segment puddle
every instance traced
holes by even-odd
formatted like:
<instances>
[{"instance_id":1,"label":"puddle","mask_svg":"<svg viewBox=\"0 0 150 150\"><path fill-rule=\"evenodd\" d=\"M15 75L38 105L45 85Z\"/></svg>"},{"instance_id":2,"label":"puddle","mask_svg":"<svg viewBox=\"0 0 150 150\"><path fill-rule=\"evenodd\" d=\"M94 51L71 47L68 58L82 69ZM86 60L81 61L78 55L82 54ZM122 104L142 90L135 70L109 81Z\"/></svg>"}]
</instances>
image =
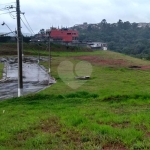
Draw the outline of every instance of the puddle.
<instances>
[{"instance_id":1,"label":"puddle","mask_svg":"<svg viewBox=\"0 0 150 150\"><path fill-rule=\"evenodd\" d=\"M37 92L41 90L54 83L55 83L55 80L47 73L46 69L42 66L38 65L38 59L34 57L25 57L23 60L23 65L22 63L23 71L23 95L25 95L31 93ZM4 62L5 65L3 74L3 78L4 79L0 80L0 100L5 99L12 97L17 97L18 93L18 68L17 57L13 57L15 58L0 58L0 62ZM45 61L48 59L44 57L39 60L41 61Z\"/></svg>"}]
</instances>

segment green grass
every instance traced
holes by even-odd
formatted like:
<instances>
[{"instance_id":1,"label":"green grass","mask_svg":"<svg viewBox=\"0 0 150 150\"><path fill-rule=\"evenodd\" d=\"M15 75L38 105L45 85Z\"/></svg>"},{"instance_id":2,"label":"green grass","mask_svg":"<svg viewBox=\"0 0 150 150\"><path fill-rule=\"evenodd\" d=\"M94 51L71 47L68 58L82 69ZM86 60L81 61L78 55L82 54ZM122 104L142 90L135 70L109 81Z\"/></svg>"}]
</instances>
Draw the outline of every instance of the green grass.
<instances>
[{"instance_id":1,"label":"green grass","mask_svg":"<svg viewBox=\"0 0 150 150\"><path fill-rule=\"evenodd\" d=\"M60 63L67 60L71 61L75 66L81 60L77 60L76 57L65 57L61 56L59 57L53 57L52 60L52 64L51 73L54 78L58 81L58 84L55 84L51 87L41 92L41 93L45 94L49 93L54 94L58 93L60 94L73 92L80 91L85 90L83 91L93 92L97 94L102 98L107 96L116 95L136 94L141 93L149 93L150 87L149 89L150 83L150 70L138 70L130 69L126 67L118 66L120 67L101 66L94 64L92 64L93 70L91 77L91 79L86 82L80 87L76 89L75 90L70 88L67 84L72 81L74 81L73 77L68 83L64 83L61 79L58 74L57 69ZM129 64L140 65L150 65L150 61L145 61L127 56L121 55L120 54L108 51L107 52L103 51L99 51L99 57L104 59L122 59L126 60ZM46 67L48 67L48 63L41 63ZM98 53L98 51L97 51L92 54L97 53ZM78 81L76 82L80 82L82 81Z\"/></svg>"},{"instance_id":2,"label":"green grass","mask_svg":"<svg viewBox=\"0 0 150 150\"><path fill-rule=\"evenodd\" d=\"M70 60L74 65L81 61L75 56L79 56L78 53L73 53L66 56L60 52L58 57L55 52L55 57L52 58L52 65L51 72L52 76L56 78L57 83L39 93L19 98L15 98L0 102L0 149L5 150L11 150L15 149L20 150L32 149L51 150L57 150L61 149L70 150L75 149L79 150L112 149L116 150L125 149L133 149L131 150L143 149L147 150L150 149L150 96L149 92L150 88L150 70L138 70L130 69L125 66L119 66L99 65L92 62L93 71L90 79L80 87L74 90L68 86L68 83L75 80L70 78L67 84L62 81L57 72L58 65L65 60ZM103 59L125 59L129 64L140 65L150 65L150 62L138 59L132 58L131 57L108 51L97 51L93 53L80 53L80 55L95 55ZM48 63L41 63L46 67L48 67Z\"/></svg>"},{"instance_id":3,"label":"green grass","mask_svg":"<svg viewBox=\"0 0 150 150\"><path fill-rule=\"evenodd\" d=\"M0 106L1 117L0 128L1 132L0 137L0 145L5 149L61 149L59 148L68 149L80 149L84 146L84 149L94 149L109 146L116 148L120 146L128 148L134 148L136 147L148 149L150 148L149 142L150 140L149 136L150 130L150 121L149 117L150 113L150 95L129 96L115 97L109 99L101 99L89 93L85 92L81 92L79 93L75 93L74 96L68 95L57 96L51 95L44 95L39 94L21 98L12 99L1 103Z\"/></svg>"},{"instance_id":4,"label":"green grass","mask_svg":"<svg viewBox=\"0 0 150 150\"><path fill-rule=\"evenodd\" d=\"M58 51L51 51L51 55L55 57L66 56L64 57L69 56L74 56L89 55L94 55L99 54L99 51L91 52L92 51L87 52L79 51L73 52L69 51L71 52L60 51L56 52ZM39 52L41 56L48 56L49 55L49 51L47 50L48 51L44 50L39 50L29 49L25 49L24 52L27 52L32 54L33 55L38 55Z\"/></svg>"},{"instance_id":5,"label":"green grass","mask_svg":"<svg viewBox=\"0 0 150 150\"><path fill-rule=\"evenodd\" d=\"M3 70L4 64L2 63L0 63L0 79L1 79L3 74Z\"/></svg>"}]
</instances>

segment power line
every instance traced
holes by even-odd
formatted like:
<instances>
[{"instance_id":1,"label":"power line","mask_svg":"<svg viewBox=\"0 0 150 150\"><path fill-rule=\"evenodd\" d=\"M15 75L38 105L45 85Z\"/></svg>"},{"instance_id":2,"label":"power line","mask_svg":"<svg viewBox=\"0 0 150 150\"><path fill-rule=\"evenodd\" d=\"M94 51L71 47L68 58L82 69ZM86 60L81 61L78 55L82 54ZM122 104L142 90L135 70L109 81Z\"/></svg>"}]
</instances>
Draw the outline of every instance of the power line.
<instances>
[{"instance_id":1,"label":"power line","mask_svg":"<svg viewBox=\"0 0 150 150\"><path fill-rule=\"evenodd\" d=\"M11 10L8 10L9 12L10 18L11 16L14 20L15 18L15 17L10 11Z\"/></svg>"},{"instance_id":2,"label":"power line","mask_svg":"<svg viewBox=\"0 0 150 150\"><path fill-rule=\"evenodd\" d=\"M0 4L1 5L6 5L11 4L16 2L12 2L8 3Z\"/></svg>"},{"instance_id":3,"label":"power line","mask_svg":"<svg viewBox=\"0 0 150 150\"><path fill-rule=\"evenodd\" d=\"M10 13L15 12L17 11L10 11L12 12L1 13L0 15L6 14Z\"/></svg>"},{"instance_id":4,"label":"power line","mask_svg":"<svg viewBox=\"0 0 150 150\"><path fill-rule=\"evenodd\" d=\"M28 31L32 34L31 30L29 29L22 19L21 17L22 24L23 23L24 24Z\"/></svg>"},{"instance_id":5,"label":"power line","mask_svg":"<svg viewBox=\"0 0 150 150\"><path fill-rule=\"evenodd\" d=\"M7 33L3 34L0 34L0 37L3 36L13 33L15 33L15 31Z\"/></svg>"},{"instance_id":6,"label":"power line","mask_svg":"<svg viewBox=\"0 0 150 150\"><path fill-rule=\"evenodd\" d=\"M23 15L29 27L33 34L35 34L31 27L24 14L23 12Z\"/></svg>"},{"instance_id":7,"label":"power line","mask_svg":"<svg viewBox=\"0 0 150 150\"><path fill-rule=\"evenodd\" d=\"M15 16L11 14L13 12L16 12L16 11L10 11L9 9L12 9L16 7L13 7L13 5L10 6L6 6L5 8L0 9L0 11L2 10L3 12L4 10L8 10L8 12L2 13L0 15L3 15L3 14L9 14L12 18L15 19ZM22 20L22 18L21 19L22 22L22 21L26 28L27 28L27 30L31 33L31 36L32 34L35 34L34 31L32 29L24 14L24 13L22 13L27 24L28 24L28 26L25 24L25 22ZM0 5L6 5L7 4L15 3L15 2L11 2L11 3L0 4ZM29 27L28 26L29 26Z\"/></svg>"},{"instance_id":8,"label":"power line","mask_svg":"<svg viewBox=\"0 0 150 150\"><path fill-rule=\"evenodd\" d=\"M7 12L5 13L1 13L0 15L7 14L11 12Z\"/></svg>"},{"instance_id":9,"label":"power line","mask_svg":"<svg viewBox=\"0 0 150 150\"><path fill-rule=\"evenodd\" d=\"M0 11L7 10L15 8L13 5L8 6L10 5L6 5L5 8L1 8Z\"/></svg>"},{"instance_id":10,"label":"power line","mask_svg":"<svg viewBox=\"0 0 150 150\"><path fill-rule=\"evenodd\" d=\"M6 8L1 8L0 11L2 11L6 10Z\"/></svg>"}]
</instances>

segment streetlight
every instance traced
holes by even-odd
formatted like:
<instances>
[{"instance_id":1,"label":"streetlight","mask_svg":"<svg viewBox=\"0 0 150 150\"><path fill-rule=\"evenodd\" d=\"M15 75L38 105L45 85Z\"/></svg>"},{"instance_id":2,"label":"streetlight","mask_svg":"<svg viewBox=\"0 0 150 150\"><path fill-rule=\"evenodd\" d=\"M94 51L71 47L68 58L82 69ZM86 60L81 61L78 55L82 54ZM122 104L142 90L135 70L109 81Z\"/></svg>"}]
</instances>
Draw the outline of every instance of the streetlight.
<instances>
[{"instance_id":1,"label":"streetlight","mask_svg":"<svg viewBox=\"0 0 150 150\"><path fill-rule=\"evenodd\" d=\"M0 25L4 26L5 24L9 30L13 33L15 32L11 30L8 25L4 22ZM16 36L15 33L14 35Z\"/></svg>"}]
</instances>

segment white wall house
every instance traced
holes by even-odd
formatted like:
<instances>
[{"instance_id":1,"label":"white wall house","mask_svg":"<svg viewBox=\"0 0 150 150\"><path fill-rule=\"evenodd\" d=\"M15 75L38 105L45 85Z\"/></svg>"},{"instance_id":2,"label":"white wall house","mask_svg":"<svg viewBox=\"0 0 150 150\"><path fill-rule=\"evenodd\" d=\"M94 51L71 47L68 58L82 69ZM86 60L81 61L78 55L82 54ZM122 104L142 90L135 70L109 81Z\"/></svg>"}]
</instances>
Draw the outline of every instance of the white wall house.
<instances>
[{"instance_id":1,"label":"white wall house","mask_svg":"<svg viewBox=\"0 0 150 150\"><path fill-rule=\"evenodd\" d=\"M87 44L91 47L90 48L94 49L98 49L107 50L107 44L106 43L98 42L91 42Z\"/></svg>"}]
</instances>

